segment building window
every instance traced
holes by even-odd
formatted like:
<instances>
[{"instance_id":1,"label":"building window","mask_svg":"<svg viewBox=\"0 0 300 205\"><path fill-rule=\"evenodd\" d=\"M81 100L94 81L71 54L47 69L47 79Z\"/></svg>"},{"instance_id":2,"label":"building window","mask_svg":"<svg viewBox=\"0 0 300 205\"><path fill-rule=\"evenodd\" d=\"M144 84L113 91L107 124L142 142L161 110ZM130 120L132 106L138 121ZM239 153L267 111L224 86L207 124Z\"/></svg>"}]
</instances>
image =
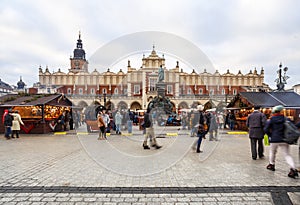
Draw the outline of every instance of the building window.
<instances>
[{"instance_id":1,"label":"building window","mask_svg":"<svg viewBox=\"0 0 300 205\"><path fill-rule=\"evenodd\" d=\"M191 88L188 88L187 93L189 96L192 92Z\"/></svg>"},{"instance_id":2,"label":"building window","mask_svg":"<svg viewBox=\"0 0 300 205\"><path fill-rule=\"evenodd\" d=\"M203 89L201 87L199 90L199 94L202 95L203 93Z\"/></svg>"},{"instance_id":3,"label":"building window","mask_svg":"<svg viewBox=\"0 0 300 205\"><path fill-rule=\"evenodd\" d=\"M83 89L81 88L79 88L79 94L82 95L83 93Z\"/></svg>"},{"instance_id":4,"label":"building window","mask_svg":"<svg viewBox=\"0 0 300 205\"><path fill-rule=\"evenodd\" d=\"M167 94L172 94L173 92L173 86L171 85L167 85Z\"/></svg>"},{"instance_id":5,"label":"building window","mask_svg":"<svg viewBox=\"0 0 300 205\"><path fill-rule=\"evenodd\" d=\"M225 89L223 87L222 91L222 95L223 95L227 94L225 93Z\"/></svg>"},{"instance_id":6,"label":"building window","mask_svg":"<svg viewBox=\"0 0 300 205\"><path fill-rule=\"evenodd\" d=\"M51 91L49 87L47 89L47 93L51 93Z\"/></svg>"},{"instance_id":7,"label":"building window","mask_svg":"<svg viewBox=\"0 0 300 205\"><path fill-rule=\"evenodd\" d=\"M209 95L214 95L214 89L211 89L209 93L211 94Z\"/></svg>"},{"instance_id":8,"label":"building window","mask_svg":"<svg viewBox=\"0 0 300 205\"><path fill-rule=\"evenodd\" d=\"M68 88L67 91L68 94L71 94L71 88Z\"/></svg>"},{"instance_id":9,"label":"building window","mask_svg":"<svg viewBox=\"0 0 300 205\"><path fill-rule=\"evenodd\" d=\"M237 90L235 89L233 89L233 95L236 95L237 94Z\"/></svg>"},{"instance_id":10,"label":"building window","mask_svg":"<svg viewBox=\"0 0 300 205\"><path fill-rule=\"evenodd\" d=\"M157 80L156 78L149 78L149 91L155 91L155 87Z\"/></svg>"},{"instance_id":11,"label":"building window","mask_svg":"<svg viewBox=\"0 0 300 205\"><path fill-rule=\"evenodd\" d=\"M134 85L134 94L140 94L140 85Z\"/></svg>"},{"instance_id":12,"label":"building window","mask_svg":"<svg viewBox=\"0 0 300 205\"><path fill-rule=\"evenodd\" d=\"M127 88L123 89L123 94L127 95L127 89L125 89Z\"/></svg>"},{"instance_id":13,"label":"building window","mask_svg":"<svg viewBox=\"0 0 300 205\"><path fill-rule=\"evenodd\" d=\"M95 94L95 89L93 87L90 91L91 94Z\"/></svg>"},{"instance_id":14,"label":"building window","mask_svg":"<svg viewBox=\"0 0 300 205\"><path fill-rule=\"evenodd\" d=\"M104 89L106 88L102 89L102 93L105 94L106 94L106 89Z\"/></svg>"},{"instance_id":15,"label":"building window","mask_svg":"<svg viewBox=\"0 0 300 205\"><path fill-rule=\"evenodd\" d=\"M114 94L118 94L118 88L115 88L114 90Z\"/></svg>"}]
</instances>

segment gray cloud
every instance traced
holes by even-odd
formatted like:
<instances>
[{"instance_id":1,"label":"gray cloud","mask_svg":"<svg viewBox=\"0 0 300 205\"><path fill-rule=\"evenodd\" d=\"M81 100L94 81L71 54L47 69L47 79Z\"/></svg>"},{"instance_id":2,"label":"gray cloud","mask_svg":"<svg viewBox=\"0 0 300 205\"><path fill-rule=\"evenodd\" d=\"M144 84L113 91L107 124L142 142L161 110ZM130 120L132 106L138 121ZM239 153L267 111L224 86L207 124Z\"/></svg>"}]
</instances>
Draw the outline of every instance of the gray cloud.
<instances>
[{"instance_id":1,"label":"gray cloud","mask_svg":"<svg viewBox=\"0 0 300 205\"><path fill-rule=\"evenodd\" d=\"M292 78L288 79L288 86L299 83L297 72L300 62L300 14L298 10L300 2L295 0L269 0L255 1L251 0L237 1L233 0L225 1L195 1L191 0L161 1L157 0L147 1L130 0L126 1L98 1L94 0L85 2L77 0L55 1L39 1L29 0L25 2L4 0L0 9L0 33L2 44L0 48L0 59L1 73L0 78L11 84L16 84L20 75L29 86L38 80L38 65L49 66L50 71L60 68L66 72L69 67L69 57L75 47L79 29L82 33L83 45L87 53L88 59L100 47L113 40L127 34L144 31L158 31L172 33L191 41L203 51L213 63L216 69L223 73L230 68L234 74L240 70L244 73L248 73L250 69L264 67L266 77L265 82L275 88L276 70L280 61L289 68L288 75ZM152 45L148 45L151 50Z\"/></svg>"}]
</instances>

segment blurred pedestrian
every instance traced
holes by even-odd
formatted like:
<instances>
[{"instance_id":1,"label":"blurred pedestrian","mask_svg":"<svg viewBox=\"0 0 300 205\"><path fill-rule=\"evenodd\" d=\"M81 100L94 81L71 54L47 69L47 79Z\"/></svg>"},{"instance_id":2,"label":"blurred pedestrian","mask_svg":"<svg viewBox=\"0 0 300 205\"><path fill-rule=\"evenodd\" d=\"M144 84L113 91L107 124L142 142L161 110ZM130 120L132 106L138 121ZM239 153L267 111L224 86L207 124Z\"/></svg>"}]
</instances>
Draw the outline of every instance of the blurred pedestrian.
<instances>
[{"instance_id":1,"label":"blurred pedestrian","mask_svg":"<svg viewBox=\"0 0 300 205\"><path fill-rule=\"evenodd\" d=\"M233 110L232 109L228 116L228 121L230 129L230 130L234 130L236 119L235 114Z\"/></svg>"},{"instance_id":2,"label":"blurred pedestrian","mask_svg":"<svg viewBox=\"0 0 300 205\"><path fill-rule=\"evenodd\" d=\"M18 111L19 110L15 110L15 113L12 113L13 118L12 127L12 138L14 138L14 134L16 134L16 138L19 138L20 128L20 124L24 125L24 124Z\"/></svg>"},{"instance_id":3,"label":"blurred pedestrian","mask_svg":"<svg viewBox=\"0 0 300 205\"><path fill-rule=\"evenodd\" d=\"M209 112L207 116L208 119L209 117L209 124L208 128L209 134L209 141L214 141L212 140L218 141L218 126L215 114L214 112Z\"/></svg>"},{"instance_id":4,"label":"blurred pedestrian","mask_svg":"<svg viewBox=\"0 0 300 205\"><path fill-rule=\"evenodd\" d=\"M121 115L120 111L116 111L118 112L115 114L115 120L116 130L116 134L121 134L121 128L122 120L123 116Z\"/></svg>"},{"instance_id":5,"label":"blurred pedestrian","mask_svg":"<svg viewBox=\"0 0 300 205\"><path fill-rule=\"evenodd\" d=\"M266 118L265 114L264 114L259 111L260 107L259 106L255 106L254 109L254 111L248 116L246 121L246 125L249 129L249 136L250 140L251 148L252 159L255 160L257 159L257 154L259 158L263 158L264 156L264 147L263 143L264 133L264 127L266 122Z\"/></svg>"},{"instance_id":6,"label":"blurred pedestrian","mask_svg":"<svg viewBox=\"0 0 300 205\"><path fill-rule=\"evenodd\" d=\"M144 116L144 124L146 131L145 138L143 144L143 148L146 149L150 149L150 147L148 145L148 138L151 139L151 146L157 148L155 149L159 149L163 146L158 145L155 135L153 126L153 122L151 112L150 114L151 110L152 109L148 108Z\"/></svg>"},{"instance_id":7,"label":"blurred pedestrian","mask_svg":"<svg viewBox=\"0 0 300 205\"><path fill-rule=\"evenodd\" d=\"M206 118L205 114L203 110L204 109L203 105L198 105L197 107L197 111L194 111L193 115L194 120L198 122L197 123L194 127L196 130L197 135L198 139L194 141L193 146L192 144L192 149L195 149L197 153L201 153L204 151L200 150L202 139L205 139L205 135L207 134L207 130L208 128L206 123Z\"/></svg>"},{"instance_id":8,"label":"blurred pedestrian","mask_svg":"<svg viewBox=\"0 0 300 205\"><path fill-rule=\"evenodd\" d=\"M5 121L5 116L9 113L8 109L5 109L2 117L2 120L3 126ZM5 137L6 131L6 126L4 126L4 135Z\"/></svg>"},{"instance_id":9,"label":"blurred pedestrian","mask_svg":"<svg viewBox=\"0 0 300 205\"><path fill-rule=\"evenodd\" d=\"M224 117L224 115L220 113L217 115L217 117L219 128L220 129L222 129L224 125L224 120L225 122Z\"/></svg>"},{"instance_id":10,"label":"blurred pedestrian","mask_svg":"<svg viewBox=\"0 0 300 205\"><path fill-rule=\"evenodd\" d=\"M98 111L97 118L97 124L99 128L99 135L98 140L104 140L105 138L105 134L104 136L105 132L105 127L106 129L105 124L105 123L102 117L103 116L101 110L99 113Z\"/></svg>"},{"instance_id":11,"label":"blurred pedestrian","mask_svg":"<svg viewBox=\"0 0 300 205\"><path fill-rule=\"evenodd\" d=\"M294 161L289 152L289 147L290 145L285 142L284 143L283 137L284 139L284 124L285 120L287 120L282 112L284 108L281 104L277 106L273 107L272 111L272 115L271 117L267 122L265 127L264 128L265 134L266 132L269 137L270 146L269 157L269 163L267 167L268 170L275 171L275 160L278 147L280 147L284 155L285 159L287 163L290 167L290 172L288 173L288 177L293 178L298 177L298 172L295 166L295 165Z\"/></svg>"},{"instance_id":12,"label":"blurred pedestrian","mask_svg":"<svg viewBox=\"0 0 300 205\"><path fill-rule=\"evenodd\" d=\"M4 119L5 133L5 135L6 139L10 139L11 131L12 124L13 118L11 114L11 111L7 111L9 112L5 115Z\"/></svg>"}]
</instances>

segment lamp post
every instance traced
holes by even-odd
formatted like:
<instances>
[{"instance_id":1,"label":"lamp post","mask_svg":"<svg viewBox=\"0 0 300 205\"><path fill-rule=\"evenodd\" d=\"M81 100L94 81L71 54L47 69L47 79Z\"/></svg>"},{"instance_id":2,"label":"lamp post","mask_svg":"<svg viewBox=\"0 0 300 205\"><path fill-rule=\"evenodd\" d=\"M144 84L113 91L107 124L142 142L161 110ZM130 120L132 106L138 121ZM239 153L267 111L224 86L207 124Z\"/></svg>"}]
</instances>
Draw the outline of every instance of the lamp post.
<instances>
[{"instance_id":1,"label":"lamp post","mask_svg":"<svg viewBox=\"0 0 300 205\"><path fill-rule=\"evenodd\" d=\"M284 87L287 82L286 82L289 77L289 76L286 75L286 73L288 69L288 67L284 67L283 69L284 73L282 75L282 63L280 63L279 66L279 70L277 71L278 75L278 77L275 81L277 84L277 91L284 91Z\"/></svg>"},{"instance_id":2,"label":"lamp post","mask_svg":"<svg viewBox=\"0 0 300 205\"><path fill-rule=\"evenodd\" d=\"M106 109L106 93L103 93L104 101L104 106Z\"/></svg>"}]
</instances>

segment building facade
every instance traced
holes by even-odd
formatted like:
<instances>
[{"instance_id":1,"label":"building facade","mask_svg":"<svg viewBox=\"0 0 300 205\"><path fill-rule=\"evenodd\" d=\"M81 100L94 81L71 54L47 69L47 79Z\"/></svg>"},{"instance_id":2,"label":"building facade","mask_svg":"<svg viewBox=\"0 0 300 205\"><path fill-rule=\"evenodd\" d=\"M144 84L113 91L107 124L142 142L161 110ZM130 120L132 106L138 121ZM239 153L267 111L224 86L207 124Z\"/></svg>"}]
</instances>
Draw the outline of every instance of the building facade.
<instances>
[{"instance_id":1,"label":"building facade","mask_svg":"<svg viewBox=\"0 0 300 205\"><path fill-rule=\"evenodd\" d=\"M0 79L0 96L6 95L12 92L13 90L13 89L9 84L4 82Z\"/></svg>"},{"instance_id":2,"label":"building facade","mask_svg":"<svg viewBox=\"0 0 300 205\"><path fill-rule=\"evenodd\" d=\"M146 108L149 102L157 95L156 84L158 81L158 70L161 65L164 70L165 95L169 98L174 107L174 111L178 111L182 108L189 108L194 107L199 104L203 104L207 107L216 106L225 106L238 92L259 91L269 91L268 85L264 84L264 72L263 67L259 72L255 69L246 74L242 74L239 70L238 74L233 74L228 70L223 74L219 73L217 69L214 73L209 73L204 69L202 73L198 73L193 70L190 74L181 69L178 61L174 63L174 68L166 68L164 55L160 56L156 53L154 45L152 51L147 58L143 55L140 68L132 68L129 59L126 69L121 69L117 72L112 72L108 68L106 72L99 73L95 68L91 73L89 70L80 34L76 46L70 59L70 67L67 73L63 72L59 69L55 72L49 72L48 66L44 71L41 66L39 69L39 92L50 93L54 92L63 93L69 97L73 102L75 106L87 106L96 103L105 104L109 109L117 108L137 110Z\"/></svg>"}]
</instances>

